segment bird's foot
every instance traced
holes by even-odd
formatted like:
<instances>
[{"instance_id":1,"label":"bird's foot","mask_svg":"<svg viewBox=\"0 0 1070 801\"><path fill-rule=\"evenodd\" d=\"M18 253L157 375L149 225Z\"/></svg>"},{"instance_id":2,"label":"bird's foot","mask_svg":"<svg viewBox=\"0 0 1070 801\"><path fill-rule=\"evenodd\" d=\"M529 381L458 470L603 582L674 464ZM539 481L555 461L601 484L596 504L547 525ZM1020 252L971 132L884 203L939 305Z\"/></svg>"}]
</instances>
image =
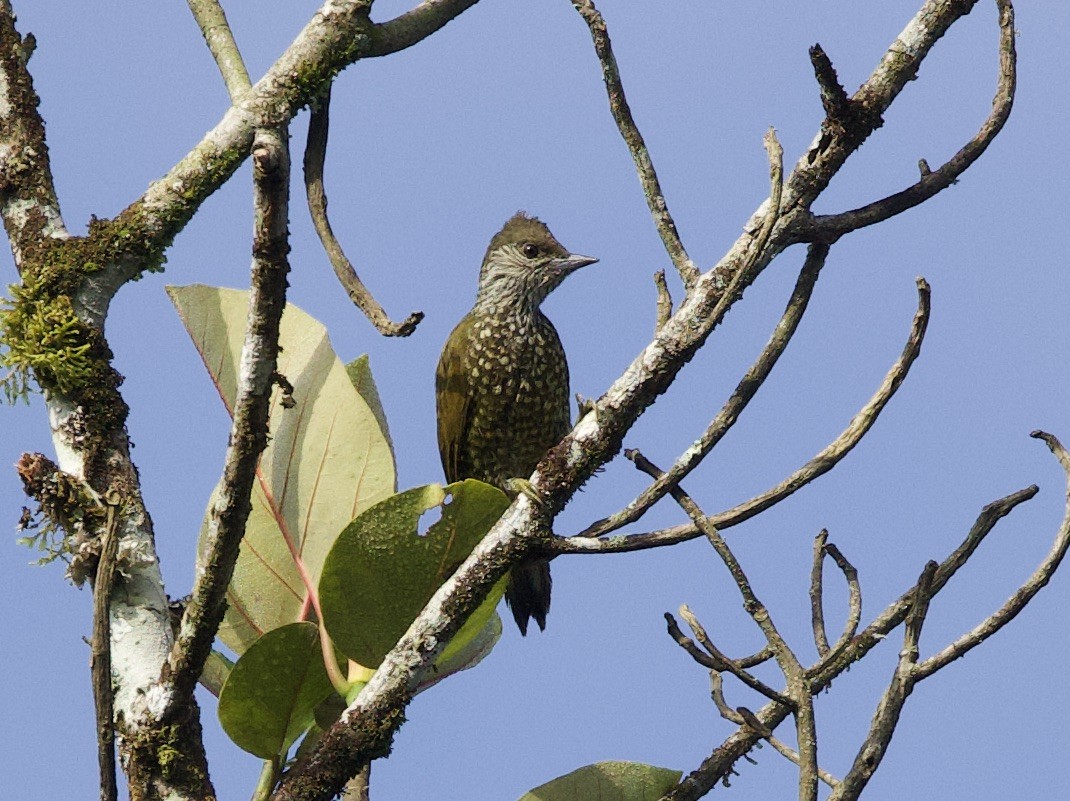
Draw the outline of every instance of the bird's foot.
<instances>
[{"instance_id":1,"label":"bird's foot","mask_svg":"<svg viewBox=\"0 0 1070 801\"><path fill-rule=\"evenodd\" d=\"M521 478L512 478L505 481L507 490L515 496L521 494L525 495L535 504L540 508L545 506L544 502L529 480Z\"/></svg>"},{"instance_id":2,"label":"bird's foot","mask_svg":"<svg viewBox=\"0 0 1070 801\"><path fill-rule=\"evenodd\" d=\"M581 393L575 393L578 409L578 419L582 418L589 412L595 410L596 400L585 398Z\"/></svg>"}]
</instances>

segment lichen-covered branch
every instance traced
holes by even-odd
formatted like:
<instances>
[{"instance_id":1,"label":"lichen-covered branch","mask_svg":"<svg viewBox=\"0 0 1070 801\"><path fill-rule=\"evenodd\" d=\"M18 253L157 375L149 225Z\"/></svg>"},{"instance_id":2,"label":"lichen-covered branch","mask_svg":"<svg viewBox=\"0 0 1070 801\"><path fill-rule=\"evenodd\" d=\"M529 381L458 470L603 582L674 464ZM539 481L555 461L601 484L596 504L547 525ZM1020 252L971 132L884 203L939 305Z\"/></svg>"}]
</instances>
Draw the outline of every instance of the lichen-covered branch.
<instances>
[{"instance_id":1,"label":"lichen-covered branch","mask_svg":"<svg viewBox=\"0 0 1070 801\"><path fill-rule=\"evenodd\" d=\"M247 69L223 9L218 0L187 0L190 9L201 30L207 45L219 69L232 101L237 101L244 92L250 88L251 82Z\"/></svg>"},{"instance_id":2,"label":"lichen-covered branch","mask_svg":"<svg viewBox=\"0 0 1070 801\"><path fill-rule=\"evenodd\" d=\"M267 443L269 403L274 382L280 322L286 303L289 246L288 209L290 162L285 129L258 132L253 149L254 185L254 232L252 274L247 327L239 364L237 393L221 485L209 514L208 527L202 547L203 559L168 662L167 690L169 698L160 717L167 718L175 705L184 704L193 691L225 611L225 599L251 507L250 499L259 457Z\"/></svg>"}]
</instances>

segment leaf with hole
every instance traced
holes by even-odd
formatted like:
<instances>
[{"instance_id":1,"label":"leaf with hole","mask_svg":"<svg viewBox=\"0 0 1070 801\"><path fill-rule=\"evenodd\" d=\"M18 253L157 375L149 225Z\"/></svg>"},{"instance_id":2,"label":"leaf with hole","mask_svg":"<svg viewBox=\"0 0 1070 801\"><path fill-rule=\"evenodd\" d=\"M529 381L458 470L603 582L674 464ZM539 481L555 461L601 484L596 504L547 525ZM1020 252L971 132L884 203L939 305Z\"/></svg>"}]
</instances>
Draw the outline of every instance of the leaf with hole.
<instances>
[{"instance_id":1,"label":"leaf with hole","mask_svg":"<svg viewBox=\"0 0 1070 801\"><path fill-rule=\"evenodd\" d=\"M319 588L326 629L339 650L349 658L369 667L377 666L437 590L469 554L509 505L509 498L497 488L477 481L468 480L444 486L432 484L405 491L382 501L358 516L338 537L325 562ZM488 651L496 637L487 644L486 626L493 626L494 610L504 590L504 579L465 623L439 658L443 666L453 663L452 671L471 665L471 661L458 667L456 657L470 652L477 660ZM434 508L441 510L441 518L423 534L419 534L420 517Z\"/></svg>"}]
</instances>

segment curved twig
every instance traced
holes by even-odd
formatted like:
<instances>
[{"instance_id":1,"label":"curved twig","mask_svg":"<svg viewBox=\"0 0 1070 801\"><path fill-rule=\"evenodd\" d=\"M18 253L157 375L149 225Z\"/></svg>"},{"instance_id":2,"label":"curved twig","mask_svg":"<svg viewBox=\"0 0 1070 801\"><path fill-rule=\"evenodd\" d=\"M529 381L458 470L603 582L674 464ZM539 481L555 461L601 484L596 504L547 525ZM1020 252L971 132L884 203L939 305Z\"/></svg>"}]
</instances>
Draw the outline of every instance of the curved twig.
<instances>
[{"instance_id":1,"label":"curved twig","mask_svg":"<svg viewBox=\"0 0 1070 801\"><path fill-rule=\"evenodd\" d=\"M672 613L665 613L667 632L679 646L685 650L697 663L713 671L727 672L739 679L744 684L771 700L791 706L793 702L748 672L742 669L732 661L719 652L706 653L681 631Z\"/></svg>"},{"instance_id":2,"label":"curved twig","mask_svg":"<svg viewBox=\"0 0 1070 801\"><path fill-rule=\"evenodd\" d=\"M635 163L645 197L655 225L665 247L687 290L693 287L699 276L699 271L688 255L670 213L646 144L633 118L624 90L604 19L591 0L572 0L572 4L588 26L602 70L612 115Z\"/></svg>"},{"instance_id":3,"label":"curved twig","mask_svg":"<svg viewBox=\"0 0 1070 801\"><path fill-rule=\"evenodd\" d=\"M638 519L673 487L685 478L717 444L738 420L739 416L766 380L795 333L807 307L820 272L825 263L829 250L829 245L814 244L809 247L807 257L785 310L764 349L742 378L730 397L699 439L679 457L675 463L623 509L611 516L596 522L580 533L580 537L595 537L618 529Z\"/></svg>"},{"instance_id":4,"label":"curved twig","mask_svg":"<svg viewBox=\"0 0 1070 801\"><path fill-rule=\"evenodd\" d=\"M1010 0L997 0L1000 31L999 54L999 79L991 111L976 135L949 160L936 170L929 170L923 161L920 180L906 189L856 209L835 214L814 216L804 227L805 237L829 241L853 230L881 222L918 205L955 183L959 176L982 155L1000 131L1011 113L1016 87L1016 64L1014 10Z\"/></svg>"},{"instance_id":5,"label":"curved twig","mask_svg":"<svg viewBox=\"0 0 1070 801\"><path fill-rule=\"evenodd\" d=\"M337 277L352 302L360 309L379 332L386 336L409 336L425 315L418 310L399 323L392 321L361 280L334 234L327 212L328 203L323 179L329 128L330 87L312 105L303 163L304 167L304 179L309 210L317 233Z\"/></svg>"},{"instance_id":6,"label":"curved twig","mask_svg":"<svg viewBox=\"0 0 1070 801\"><path fill-rule=\"evenodd\" d=\"M1043 440L1059 461L1067 475L1067 504L1065 516L1051 549L1043 561L1002 607L976 626L940 651L917 665L916 672L918 681L927 677L959 658L991 636L1017 616L1040 590L1048 583L1070 547L1070 455L1055 436L1041 431L1034 431L1030 436Z\"/></svg>"},{"instance_id":7,"label":"curved twig","mask_svg":"<svg viewBox=\"0 0 1070 801\"><path fill-rule=\"evenodd\" d=\"M922 278L917 278L919 301L908 340L901 355L889 371L877 392L855 416L840 436L818 454L776 486L745 502L707 518L717 529L725 529L743 522L776 504L830 470L850 452L870 429L903 382L921 349L931 309L929 284ZM599 539L588 536L557 537L546 546L552 553L616 553L672 545L695 538L701 533L695 524L684 524L658 531Z\"/></svg>"},{"instance_id":8,"label":"curved twig","mask_svg":"<svg viewBox=\"0 0 1070 801\"><path fill-rule=\"evenodd\" d=\"M849 588L848 613L841 635L832 649L833 654L842 648L855 636L861 619L862 603L861 590L857 572L854 566L849 562L836 545L831 543L825 546L825 551L833 560L844 575Z\"/></svg>"}]
</instances>

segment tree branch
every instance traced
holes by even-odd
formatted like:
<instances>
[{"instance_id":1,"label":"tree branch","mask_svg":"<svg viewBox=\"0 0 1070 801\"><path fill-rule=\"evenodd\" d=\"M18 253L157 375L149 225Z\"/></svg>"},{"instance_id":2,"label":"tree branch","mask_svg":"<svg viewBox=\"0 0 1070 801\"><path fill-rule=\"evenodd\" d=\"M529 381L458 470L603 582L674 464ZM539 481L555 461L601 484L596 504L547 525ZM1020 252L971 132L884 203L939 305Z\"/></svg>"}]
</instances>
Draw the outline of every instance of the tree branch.
<instances>
[{"instance_id":1,"label":"tree branch","mask_svg":"<svg viewBox=\"0 0 1070 801\"><path fill-rule=\"evenodd\" d=\"M745 521L776 504L830 470L847 455L870 429L902 383L920 352L931 310L929 285L920 277L917 282L919 303L904 350L887 374L877 392L855 416L844 431L822 451L776 486L745 502L708 518L717 529L725 529ZM685 524L659 531L598 539L584 533L571 537L557 537L546 546L554 554L577 553L616 553L672 545L695 538L701 533L695 524ZM600 523L587 530L596 530Z\"/></svg>"},{"instance_id":2,"label":"tree branch","mask_svg":"<svg viewBox=\"0 0 1070 801\"><path fill-rule=\"evenodd\" d=\"M258 132L253 149L255 214L252 273L248 321L239 367L237 392L232 426L219 493L212 507L203 546L204 560L182 619L169 662L170 698L161 717L166 718L189 699L207 657L226 608L225 597L234 569L251 506L250 498L260 455L267 443L269 405L278 350L279 325L286 303L289 242L288 220L289 156L285 130Z\"/></svg>"},{"instance_id":3,"label":"tree branch","mask_svg":"<svg viewBox=\"0 0 1070 801\"><path fill-rule=\"evenodd\" d=\"M1049 581L1065 556L1070 545L1070 456L1056 437L1042 431L1034 431L1030 436L1043 440L1059 461L1067 475L1067 510L1057 536L1048 555L1030 576L1015 592L1002 607L976 626L943 649L918 665L916 670L917 680L921 681L964 655L1013 620Z\"/></svg>"},{"instance_id":4,"label":"tree branch","mask_svg":"<svg viewBox=\"0 0 1070 801\"><path fill-rule=\"evenodd\" d=\"M604 19L591 0L572 0L572 4L588 26L602 71L612 115L635 163L645 197L656 228L665 248L688 291L694 287L700 272L686 252L670 213L646 144L633 118L624 90Z\"/></svg>"},{"instance_id":5,"label":"tree branch","mask_svg":"<svg viewBox=\"0 0 1070 801\"><path fill-rule=\"evenodd\" d=\"M232 101L236 102L251 87L251 81L243 59L219 0L187 0L190 9L201 30L207 45L219 69Z\"/></svg>"},{"instance_id":6,"label":"tree branch","mask_svg":"<svg viewBox=\"0 0 1070 801\"><path fill-rule=\"evenodd\" d=\"M688 475L709 453L738 420L740 415L767 378L794 335L807 307L820 272L830 251L828 245L810 245L807 257L786 308L764 349L742 378L730 397L699 439L679 457L669 470L661 474L650 486L619 512L594 523L577 536L583 537L596 537L618 529L638 519L668 492Z\"/></svg>"},{"instance_id":7,"label":"tree branch","mask_svg":"<svg viewBox=\"0 0 1070 801\"><path fill-rule=\"evenodd\" d=\"M364 285L334 234L327 213L328 203L324 186L324 169L329 127L330 86L312 105L304 159L304 178L309 209L315 228L336 275L350 299L364 314L380 333L386 336L409 336L425 315L420 311L413 312L402 322L391 321L383 308Z\"/></svg>"},{"instance_id":8,"label":"tree branch","mask_svg":"<svg viewBox=\"0 0 1070 801\"><path fill-rule=\"evenodd\" d=\"M998 0L1000 32L999 53L999 78L991 112L976 135L968 142L948 161L934 172L923 166L920 180L906 189L851 211L813 217L808 227L808 236L824 240L834 239L850 231L881 222L918 205L955 183L960 175L982 155L1001 130L1011 113L1016 87L1016 65L1014 11L1010 0Z\"/></svg>"},{"instance_id":9,"label":"tree branch","mask_svg":"<svg viewBox=\"0 0 1070 801\"><path fill-rule=\"evenodd\" d=\"M21 37L15 27L15 16L9 0L0 0L0 140L0 212L12 247L16 268L21 272L25 249L41 237L67 237L67 232L62 219L53 181L43 120L38 111L39 99L27 66L34 44L31 36Z\"/></svg>"},{"instance_id":10,"label":"tree branch","mask_svg":"<svg viewBox=\"0 0 1070 801\"><path fill-rule=\"evenodd\" d=\"M93 629L91 643L91 671L96 719L98 756L100 775L100 801L118 801L115 749L115 729L114 702L112 682L110 604L116 570L116 559L118 551L118 536L114 505L109 501L107 509L107 518L100 549L100 555L93 584Z\"/></svg>"}]
</instances>

